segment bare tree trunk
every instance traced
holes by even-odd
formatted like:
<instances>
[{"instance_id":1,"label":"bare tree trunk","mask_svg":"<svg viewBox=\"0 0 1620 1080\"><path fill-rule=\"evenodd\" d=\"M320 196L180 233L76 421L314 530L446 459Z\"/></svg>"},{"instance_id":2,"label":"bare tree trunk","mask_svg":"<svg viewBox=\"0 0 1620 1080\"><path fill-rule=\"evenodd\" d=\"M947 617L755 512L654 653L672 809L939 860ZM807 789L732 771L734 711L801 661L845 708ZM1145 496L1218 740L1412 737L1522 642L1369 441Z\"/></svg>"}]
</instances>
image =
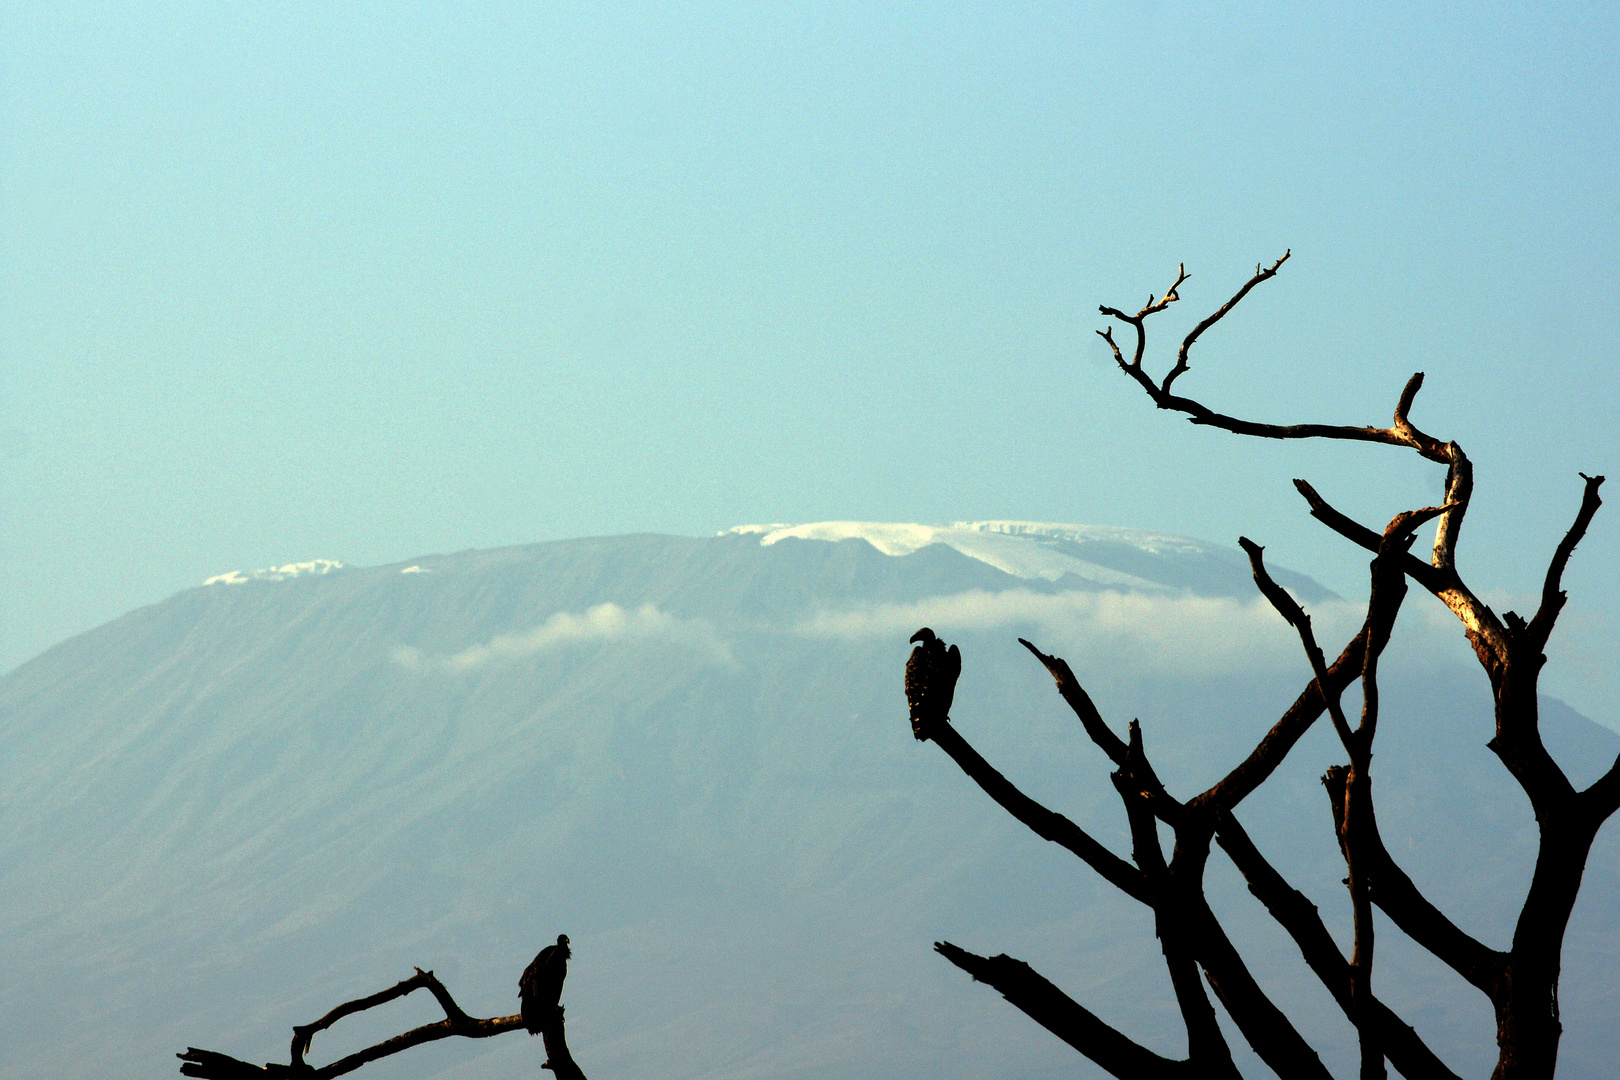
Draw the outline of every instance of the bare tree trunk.
<instances>
[{"instance_id":1,"label":"bare tree trunk","mask_svg":"<svg viewBox=\"0 0 1620 1080\"><path fill-rule=\"evenodd\" d=\"M1586 477L1580 511L1549 562L1538 610L1528 622L1510 611L1499 617L1466 585L1456 565L1457 547L1473 490L1473 466L1459 445L1424 434L1408 418L1424 379L1415 373L1401 391L1390 427L1263 423L1231 416L1173 392L1198 338L1289 259L1288 254L1256 272L1226 303L1187 333L1168 372L1156 382L1145 370L1146 321L1175 303L1188 276L1182 266L1169 290L1133 314L1105 306L1100 312L1133 328L1137 337L1129 360L1109 330L1099 331L1120 367L1160 409L1183 413L1194 423L1248 436L1283 440L1321 438L1398 446L1446 467L1443 505L1398 514L1381 533L1336 510L1305 480L1294 481L1312 516L1346 539L1374 554L1365 625L1329 665L1316 642L1307 613L1266 572L1259 546L1242 538L1260 592L1298 632L1315 677L1250 754L1213 787L1184 801L1165 792L1147 758L1136 722L1123 740L1109 728L1065 662L1022 642L1045 665L1089 736L1118 767L1112 778L1131 826L1132 860L1123 860L1065 818L1029 799L962 740L944 715L913 721L918 739L932 739L997 802L1039 835L1063 845L1123 893L1152 908L1166 963L1187 1030L1189 1059L1177 1063L1138 1046L1079 1006L1054 1011L1047 996L1009 993L1013 975L952 946L940 948L952 961L1003 989L1010 1000L1117 1076L1236 1075L1198 969L1253 1049L1281 1077L1327 1077L1318 1058L1254 981L1204 900L1203 879L1211 838L1217 839L1354 1025L1360 1042L1360 1080L1386 1080L1386 1059L1409 1080L1455 1080L1455 1076L1374 993L1374 907L1490 999L1497 1017L1499 1054L1493 1080L1552 1080L1561 1032L1557 992L1563 938L1597 829L1620 807L1620 761L1586 791L1576 791L1542 743L1538 727L1537 684L1549 635L1565 602L1561 574L1599 506L1602 476ZM1493 949L1464 932L1427 899L1391 857L1379 836L1371 768L1380 707L1377 671L1410 579L1457 615L1493 689L1496 731L1489 745L1532 801L1541 834L1536 866L1509 949ZM1329 936L1314 905L1276 873L1235 819L1235 807L1266 780L1325 711L1349 760L1323 776L1346 869L1355 939L1348 959ZM1426 562L1410 554L1415 529L1436 520L1432 557ZM948 673L950 688L907 683L916 700L951 700L959 665ZM1352 729L1339 698L1358 678L1362 688L1361 717ZM1175 833L1175 851L1167 863L1157 840L1161 821Z\"/></svg>"}]
</instances>

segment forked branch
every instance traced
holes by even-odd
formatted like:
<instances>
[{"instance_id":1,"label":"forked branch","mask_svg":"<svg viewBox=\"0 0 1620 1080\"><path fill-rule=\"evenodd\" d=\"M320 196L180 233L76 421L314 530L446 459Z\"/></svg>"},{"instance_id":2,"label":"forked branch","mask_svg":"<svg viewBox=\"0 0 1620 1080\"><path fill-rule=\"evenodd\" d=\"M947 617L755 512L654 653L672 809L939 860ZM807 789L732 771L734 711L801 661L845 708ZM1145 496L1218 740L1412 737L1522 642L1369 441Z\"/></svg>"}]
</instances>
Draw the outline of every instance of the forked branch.
<instances>
[{"instance_id":1,"label":"forked branch","mask_svg":"<svg viewBox=\"0 0 1620 1080\"><path fill-rule=\"evenodd\" d=\"M1191 347L1203 333L1221 319L1245 297L1256 285L1275 276L1279 268L1291 255L1290 249L1267 269L1257 264L1254 275L1223 306L1200 322L1184 339L1178 352L1176 365L1166 375L1160 386L1161 393L1168 394L1174 381L1188 369L1187 359ZM1182 280L1187 276L1183 271Z\"/></svg>"},{"instance_id":2,"label":"forked branch","mask_svg":"<svg viewBox=\"0 0 1620 1080\"><path fill-rule=\"evenodd\" d=\"M432 972L417 968L415 975L377 993L339 1005L311 1024L294 1026L289 1064L269 1063L261 1067L212 1051L191 1047L176 1056L182 1061L181 1074L206 1080L263 1080L268 1077L304 1080L327 1080L353 1071L366 1064L422 1044L454 1036L481 1039L524 1028L521 1014L477 1019L466 1014ZM320 1067L312 1067L304 1061L314 1035L343 1018L405 996L418 989L428 989L445 1013L445 1020L421 1026ZM549 1059L543 1067L553 1070L558 1080L586 1080L567 1050L561 1005L542 1030Z\"/></svg>"},{"instance_id":3,"label":"forked branch","mask_svg":"<svg viewBox=\"0 0 1620 1080\"><path fill-rule=\"evenodd\" d=\"M1308 424L1280 425L1256 422L1220 413L1195 400L1171 393L1174 382L1189 369L1188 357L1192 346L1204 332L1227 315L1254 287L1273 277L1292 252L1287 252L1269 267L1256 266L1254 275L1222 306L1195 326L1178 349L1176 363L1157 384L1142 366L1146 348L1145 319L1179 298L1175 289L1189 277L1182 268L1175 286L1158 302L1151 302L1134 316L1104 304L1099 312L1133 327L1137 340L1132 360L1126 361L1109 328L1097 332L1110 347L1118 366L1142 387L1158 408L1185 413L1192 423L1218 427L1241 435L1279 439L1325 438L1380 443L1411 447L1430 460L1450 465L1453 459L1448 445L1418 430L1408 416L1423 379L1422 372L1412 375L1398 399L1391 427Z\"/></svg>"},{"instance_id":4,"label":"forked branch","mask_svg":"<svg viewBox=\"0 0 1620 1080\"><path fill-rule=\"evenodd\" d=\"M1203 874L1215 828L1209 804L1196 815L1166 792L1144 750L1140 725L1133 721L1123 742L1107 728L1066 663L1023 642L1051 671L1063 696L1080 715L1088 732L1120 765L1113 778L1131 825L1135 868L1118 859L1119 868L1141 887L1133 896L1153 909L1169 972L1188 1028L1189 1065L1201 1077L1236 1076L1229 1052L1195 969L1201 965L1209 984L1256 1053L1281 1076L1329 1080L1322 1063L1284 1013L1266 995L1216 919L1203 894ZM941 720L926 732L995 798L1027 824L1063 818L1028 800L980 758L950 725ZM1176 833L1175 855L1167 865L1158 844L1153 817L1169 822Z\"/></svg>"},{"instance_id":5,"label":"forked branch","mask_svg":"<svg viewBox=\"0 0 1620 1080\"><path fill-rule=\"evenodd\" d=\"M1467 461L1453 442L1459 464L1447 484L1448 499L1440 516L1433 563L1426 563L1409 553L1400 556L1400 566L1405 574L1447 605L1461 621L1483 664L1489 669L1501 663L1509 649L1505 629L1496 614L1468 588L1455 569L1454 558L1459 525L1472 486L1458 478L1468 476ZM1310 507L1311 515L1345 538L1376 554L1379 550L1383 539L1377 531L1355 521L1333 507L1306 481L1296 478L1294 485Z\"/></svg>"}]
</instances>

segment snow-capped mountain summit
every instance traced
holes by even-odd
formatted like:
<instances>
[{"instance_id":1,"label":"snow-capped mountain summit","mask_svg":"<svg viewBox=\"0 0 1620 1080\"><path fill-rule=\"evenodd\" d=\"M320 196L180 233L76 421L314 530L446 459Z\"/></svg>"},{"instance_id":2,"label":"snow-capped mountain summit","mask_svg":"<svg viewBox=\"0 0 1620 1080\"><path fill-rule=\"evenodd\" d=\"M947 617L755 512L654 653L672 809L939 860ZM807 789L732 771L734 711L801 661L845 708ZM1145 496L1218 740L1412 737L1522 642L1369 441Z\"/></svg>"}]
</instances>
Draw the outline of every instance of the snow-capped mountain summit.
<instances>
[{"instance_id":1,"label":"snow-capped mountain summit","mask_svg":"<svg viewBox=\"0 0 1620 1080\"><path fill-rule=\"evenodd\" d=\"M279 581L304 576L322 575L343 569L344 565L340 560L314 559L285 565L246 571L231 571L210 577L203 582L205 586L242 584L251 580Z\"/></svg>"},{"instance_id":2,"label":"snow-capped mountain summit","mask_svg":"<svg viewBox=\"0 0 1620 1080\"><path fill-rule=\"evenodd\" d=\"M941 525L847 521L829 521L797 525L774 524L740 525L726 531L731 535L759 535L762 547L790 538L831 542L861 540L887 556L902 557L934 545L942 545L1019 579L1059 582L1069 577L1073 586L1150 591L1187 589L1212 595L1253 594L1247 561L1238 550L1175 535L1117 527L1018 521L957 522ZM1309 600L1331 595L1314 581L1284 570L1280 580Z\"/></svg>"},{"instance_id":3,"label":"snow-capped mountain summit","mask_svg":"<svg viewBox=\"0 0 1620 1080\"><path fill-rule=\"evenodd\" d=\"M1188 538L1129 528L1025 521L993 521L955 522L939 525L853 521L826 521L797 525L778 524L737 526L725 531L740 534L762 534L761 544L771 544L786 537L827 540L864 539L885 554L901 556L938 542L962 550L986 534L1030 538L1047 547L1055 544L1122 543L1155 555L1165 552L1206 553L1214 549L1211 545Z\"/></svg>"}]
</instances>

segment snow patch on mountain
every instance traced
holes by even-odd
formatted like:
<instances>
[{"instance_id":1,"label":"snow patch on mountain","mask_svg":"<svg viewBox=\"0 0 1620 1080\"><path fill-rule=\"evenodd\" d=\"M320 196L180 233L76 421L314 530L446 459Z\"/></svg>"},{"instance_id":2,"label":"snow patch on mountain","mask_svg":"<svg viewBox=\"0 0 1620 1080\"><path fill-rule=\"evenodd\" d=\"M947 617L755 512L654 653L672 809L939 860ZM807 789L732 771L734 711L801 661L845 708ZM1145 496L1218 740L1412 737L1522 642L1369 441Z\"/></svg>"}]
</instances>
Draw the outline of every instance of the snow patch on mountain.
<instances>
[{"instance_id":1,"label":"snow patch on mountain","mask_svg":"<svg viewBox=\"0 0 1620 1080\"><path fill-rule=\"evenodd\" d=\"M278 567L264 568L246 572L235 570L208 578L203 582L204 586L220 584L237 585L253 580L279 581L302 576L314 576L323 575L343 568L344 564L338 560L315 559L308 561L288 564Z\"/></svg>"},{"instance_id":2,"label":"snow patch on mountain","mask_svg":"<svg viewBox=\"0 0 1620 1080\"><path fill-rule=\"evenodd\" d=\"M797 525L777 524L741 525L728 530L731 534L759 535L763 547L791 538L834 542L860 538L885 555L906 556L931 545L942 544L1008 574L1021 578L1057 581L1071 574L1100 585L1148 591L1164 591L1166 586L1098 563L1086 557L1086 548L1098 545L1126 546L1151 555L1195 556L1213 554L1219 549L1188 538L1127 528L1016 521L958 522L942 525L848 521L829 521Z\"/></svg>"}]
</instances>

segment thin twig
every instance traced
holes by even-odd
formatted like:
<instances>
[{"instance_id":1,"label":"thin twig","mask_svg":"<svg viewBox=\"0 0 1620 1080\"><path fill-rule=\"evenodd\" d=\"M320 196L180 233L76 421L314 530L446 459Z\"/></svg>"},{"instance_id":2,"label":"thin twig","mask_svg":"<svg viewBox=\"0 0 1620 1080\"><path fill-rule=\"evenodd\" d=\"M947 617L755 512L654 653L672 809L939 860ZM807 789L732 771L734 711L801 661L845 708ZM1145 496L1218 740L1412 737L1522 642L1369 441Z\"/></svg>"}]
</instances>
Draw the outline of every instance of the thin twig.
<instances>
[{"instance_id":1,"label":"thin twig","mask_svg":"<svg viewBox=\"0 0 1620 1080\"><path fill-rule=\"evenodd\" d=\"M1257 264L1254 274L1226 304L1200 322L1185 338L1178 352L1176 365L1165 377L1160 387L1161 393L1168 395L1173 382L1189 368L1187 362L1189 350L1203 332L1220 320L1257 285L1277 275L1278 268L1292 256L1289 249L1271 267L1264 269Z\"/></svg>"},{"instance_id":2,"label":"thin twig","mask_svg":"<svg viewBox=\"0 0 1620 1080\"><path fill-rule=\"evenodd\" d=\"M1577 545L1584 536L1601 502L1599 489L1605 480L1604 476L1588 476L1580 474L1585 482L1582 504L1575 520L1557 547L1546 574L1539 608L1529 625L1530 638L1536 648L1543 648L1566 601L1567 595L1561 588L1562 575Z\"/></svg>"}]
</instances>

